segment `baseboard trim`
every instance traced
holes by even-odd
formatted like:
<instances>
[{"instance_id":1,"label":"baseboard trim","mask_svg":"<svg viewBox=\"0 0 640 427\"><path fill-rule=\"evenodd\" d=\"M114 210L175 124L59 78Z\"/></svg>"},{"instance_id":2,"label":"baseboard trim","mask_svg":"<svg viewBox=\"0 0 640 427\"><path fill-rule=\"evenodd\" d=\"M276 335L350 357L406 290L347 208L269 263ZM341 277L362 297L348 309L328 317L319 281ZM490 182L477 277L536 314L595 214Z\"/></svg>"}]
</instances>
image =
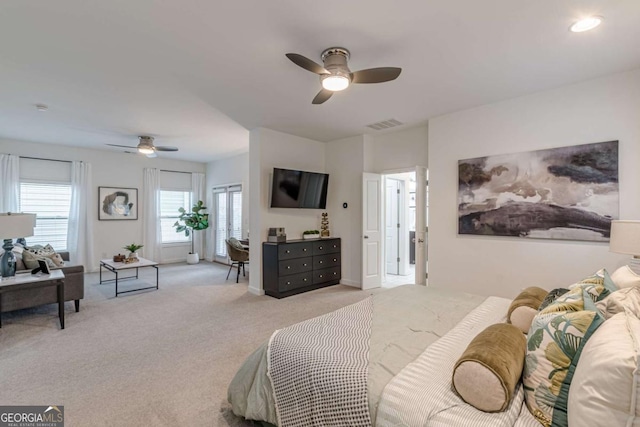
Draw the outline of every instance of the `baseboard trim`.
<instances>
[{"instance_id":1,"label":"baseboard trim","mask_svg":"<svg viewBox=\"0 0 640 427\"><path fill-rule=\"evenodd\" d=\"M263 289L257 289L250 286L248 287L248 291L252 294L260 296L265 295L265 293Z\"/></svg>"},{"instance_id":2,"label":"baseboard trim","mask_svg":"<svg viewBox=\"0 0 640 427\"><path fill-rule=\"evenodd\" d=\"M354 281L346 279L341 279L340 282L340 284L358 288L361 288L361 283Z\"/></svg>"}]
</instances>

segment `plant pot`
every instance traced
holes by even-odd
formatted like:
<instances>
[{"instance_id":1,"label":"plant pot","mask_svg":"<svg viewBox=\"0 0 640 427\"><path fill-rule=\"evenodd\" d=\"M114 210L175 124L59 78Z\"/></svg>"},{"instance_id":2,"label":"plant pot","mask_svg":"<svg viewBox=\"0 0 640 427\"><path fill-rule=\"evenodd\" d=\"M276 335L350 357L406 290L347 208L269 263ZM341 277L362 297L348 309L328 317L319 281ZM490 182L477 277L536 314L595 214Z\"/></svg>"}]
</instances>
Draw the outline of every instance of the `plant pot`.
<instances>
[{"instance_id":1,"label":"plant pot","mask_svg":"<svg viewBox=\"0 0 640 427\"><path fill-rule=\"evenodd\" d=\"M320 238L320 234L307 234L303 235L303 237L304 240L312 239L316 239Z\"/></svg>"},{"instance_id":2,"label":"plant pot","mask_svg":"<svg viewBox=\"0 0 640 427\"><path fill-rule=\"evenodd\" d=\"M139 258L138 253L139 252L130 252L129 256L127 257L130 258Z\"/></svg>"},{"instance_id":3,"label":"plant pot","mask_svg":"<svg viewBox=\"0 0 640 427\"><path fill-rule=\"evenodd\" d=\"M189 253L187 256L187 263L190 264L198 264L199 262L199 254L197 253Z\"/></svg>"}]
</instances>

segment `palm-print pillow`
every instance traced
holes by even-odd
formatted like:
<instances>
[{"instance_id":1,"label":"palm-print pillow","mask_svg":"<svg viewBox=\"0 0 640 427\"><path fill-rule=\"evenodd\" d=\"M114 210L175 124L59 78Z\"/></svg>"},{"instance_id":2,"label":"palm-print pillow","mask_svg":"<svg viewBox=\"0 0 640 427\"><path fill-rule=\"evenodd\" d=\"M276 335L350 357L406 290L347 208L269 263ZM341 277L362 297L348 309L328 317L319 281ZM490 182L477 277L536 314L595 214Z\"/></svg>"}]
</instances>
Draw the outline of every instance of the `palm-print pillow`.
<instances>
[{"instance_id":1,"label":"palm-print pillow","mask_svg":"<svg viewBox=\"0 0 640 427\"><path fill-rule=\"evenodd\" d=\"M523 375L526 404L532 414L545 426L567 426L567 411L568 395L572 377L583 347L593 332L604 322L604 318L595 306L594 300L599 299L600 295L611 292L605 284L605 277L600 280L589 280L575 286L568 292L557 299L535 317L530 328L527 341L527 353Z\"/></svg>"}]
</instances>

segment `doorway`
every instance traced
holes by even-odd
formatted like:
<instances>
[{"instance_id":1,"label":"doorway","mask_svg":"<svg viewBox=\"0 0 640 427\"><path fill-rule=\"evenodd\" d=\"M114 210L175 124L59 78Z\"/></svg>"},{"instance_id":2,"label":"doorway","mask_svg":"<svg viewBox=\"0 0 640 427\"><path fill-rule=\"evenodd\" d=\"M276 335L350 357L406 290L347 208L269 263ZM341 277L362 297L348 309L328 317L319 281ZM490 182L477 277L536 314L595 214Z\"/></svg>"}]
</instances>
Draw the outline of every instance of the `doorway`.
<instances>
[{"instance_id":1,"label":"doorway","mask_svg":"<svg viewBox=\"0 0 640 427\"><path fill-rule=\"evenodd\" d=\"M241 240L242 232L242 185L230 185L232 186L216 187L213 189L214 203L214 219L215 223L214 234L215 249L214 260L223 263L228 263L228 257L225 240L231 237Z\"/></svg>"},{"instance_id":2,"label":"doorway","mask_svg":"<svg viewBox=\"0 0 640 427\"><path fill-rule=\"evenodd\" d=\"M384 174L384 186L385 190L384 199L384 219L385 223L384 232L384 270L383 287L393 287L405 284L415 284L415 261L416 203L416 171Z\"/></svg>"}]
</instances>

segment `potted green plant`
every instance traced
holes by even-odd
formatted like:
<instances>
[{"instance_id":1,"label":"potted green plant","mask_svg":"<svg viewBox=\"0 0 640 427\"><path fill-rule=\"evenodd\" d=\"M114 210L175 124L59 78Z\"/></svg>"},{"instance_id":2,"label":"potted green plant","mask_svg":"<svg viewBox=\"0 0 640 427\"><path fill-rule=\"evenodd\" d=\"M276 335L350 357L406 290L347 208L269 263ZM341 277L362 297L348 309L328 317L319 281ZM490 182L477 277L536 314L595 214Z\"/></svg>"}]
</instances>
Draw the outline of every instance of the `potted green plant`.
<instances>
[{"instance_id":1,"label":"potted green plant","mask_svg":"<svg viewBox=\"0 0 640 427\"><path fill-rule=\"evenodd\" d=\"M307 230L303 232L303 239L313 239L320 238L320 231L318 230Z\"/></svg>"},{"instance_id":2,"label":"potted green plant","mask_svg":"<svg viewBox=\"0 0 640 427\"><path fill-rule=\"evenodd\" d=\"M138 253L136 252L144 246L139 244L133 243L130 244L122 247L130 252L129 257L130 258L138 258Z\"/></svg>"},{"instance_id":3,"label":"potted green plant","mask_svg":"<svg viewBox=\"0 0 640 427\"><path fill-rule=\"evenodd\" d=\"M187 263L192 264L197 264L199 261L199 254L194 249L193 232L207 229L209 226L209 214L203 212L208 208L204 206L203 201L200 200L188 211L181 207L178 210L180 214L179 219L173 225L179 233L183 232L187 237L191 236L191 241L192 249L187 258Z\"/></svg>"}]
</instances>

